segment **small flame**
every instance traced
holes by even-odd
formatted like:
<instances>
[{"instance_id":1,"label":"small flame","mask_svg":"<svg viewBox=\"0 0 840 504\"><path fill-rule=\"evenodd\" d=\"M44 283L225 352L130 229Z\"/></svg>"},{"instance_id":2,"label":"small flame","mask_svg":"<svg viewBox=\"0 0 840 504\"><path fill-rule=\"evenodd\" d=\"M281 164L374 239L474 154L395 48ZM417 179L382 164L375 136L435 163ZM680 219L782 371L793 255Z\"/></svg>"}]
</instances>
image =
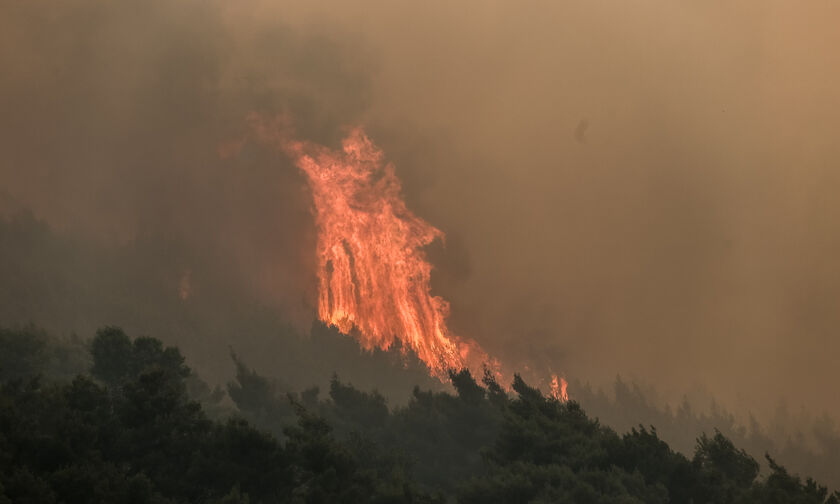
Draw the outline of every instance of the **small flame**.
<instances>
[{"instance_id":1,"label":"small flame","mask_svg":"<svg viewBox=\"0 0 840 504\"><path fill-rule=\"evenodd\" d=\"M568 384L565 379L556 375L552 375L552 378L550 388L550 393L551 397L559 401L563 402L567 402L569 399L567 391Z\"/></svg>"}]
</instances>

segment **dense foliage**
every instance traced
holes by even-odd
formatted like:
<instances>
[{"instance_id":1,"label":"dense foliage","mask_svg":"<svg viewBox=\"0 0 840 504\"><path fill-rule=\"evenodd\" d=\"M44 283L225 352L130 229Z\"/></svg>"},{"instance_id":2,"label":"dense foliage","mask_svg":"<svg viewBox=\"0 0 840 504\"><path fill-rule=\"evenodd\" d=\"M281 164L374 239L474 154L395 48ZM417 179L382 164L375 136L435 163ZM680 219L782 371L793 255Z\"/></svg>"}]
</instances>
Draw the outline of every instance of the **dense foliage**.
<instances>
[{"instance_id":1,"label":"dense foliage","mask_svg":"<svg viewBox=\"0 0 840 504\"><path fill-rule=\"evenodd\" d=\"M506 503L529 502L627 503L687 502L702 503L839 503L840 498L809 479L802 481L768 458L770 473L760 476L758 463L719 432L699 437L692 459L675 452L650 428L639 427L621 436L586 415L577 403L548 399L517 377L510 395L487 375L479 385L467 371L451 375L456 394L415 390L408 405L391 410L379 393L361 391L333 377L327 399L320 399L318 389L285 395L235 357L238 375L227 391L233 403L226 406L223 391L201 387L179 351L147 336L132 340L118 328L104 328L89 344L90 360L62 349L61 345L35 329L0 330L0 503L99 502L160 503L193 502L241 503L246 502L419 502ZM88 374L68 377L73 366L90 369Z\"/></svg>"},{"instance_id":2,"label":"dense foliage","mask_svg":"<svg viewBox=\"0 0 840 504\"><path fill-rule=\"evenodd\" d=\"M765 414L762 424L752 415L740 419L716 403L713 397L693 397L691 401L686 398L674 408L657 400L655 390L642 390L639 385L616 378L611 395L574 381L570 387L574 392L574 399L586 408L587 413L598 418L605 424L620 432L628 431L640 423L656 426L658 435L677 451L686 454L693 453L698 433L719 431L754 457L760 458L765 468L770 470L770 464L762 456L768 452L786 466L804 474L808 474L833 487L840 488L840 434L836 421L826 413L816 417L803 409L798 411L781 401L772 415Z\"/></svg>"}]
</instances>

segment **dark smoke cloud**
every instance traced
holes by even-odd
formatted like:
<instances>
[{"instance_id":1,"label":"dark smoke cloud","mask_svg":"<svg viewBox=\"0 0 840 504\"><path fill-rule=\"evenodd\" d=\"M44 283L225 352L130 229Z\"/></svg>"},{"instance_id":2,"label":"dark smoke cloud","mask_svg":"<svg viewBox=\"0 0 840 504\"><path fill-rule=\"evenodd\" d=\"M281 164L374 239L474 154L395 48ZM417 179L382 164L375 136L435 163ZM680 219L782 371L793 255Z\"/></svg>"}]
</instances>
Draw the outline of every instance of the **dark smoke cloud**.
<instances>
[{"instance_id":1,"label":"dark smoke cloud","mask_svg":"<svg viewBox=\"0 0 840 504\"><path fill-rule=\"evenodd\" d=\"M4 115L0 128L0 142L5 153L0 175L8 200L21 202L54 226L111 241L126 242L151 234L170 244L170 259L186 270L205 260L271 295L300 318L302 291L311 274L307 267L313 242L307 195L296 171L284 160L250 146L233 159L221 159L225 145L242 135L244 117L250 110L288 110L301 118L301 129L326 141L337 135L338 126L357 116L364 100L365 74L347 71L353 56L330 40L309 36L284 24L245 19L247 26L236 25L247 14L220 2L83 2L49 6L15 2L3 3L3 76L0 85Z\"/></svg>"},{"instance_id":2,"label":"dark smoke cloud","mask_svg":"<svg viewBox=\"0 0 840 504\"><path fill-rule=\"evenodd\" d=\"M840 414L835 395L840 289L836 131L840 131L839 33L833 28L840 8L830 3L795 5L780 1L739 3L609 2L461 2L427 5L391 1L337 2L86 2L66 3L4 2L0 8L0 149L0 209L29 208L58 229L120 244L143 238L159 245L149 262L174 263L172 275L191 268L197 290L210 273L251 293L305 328L312 315L311 253L314 242L308 199L301 177L287 161L249 142L237 149L248 112L291 114L302 137L334 144L346 125L362 123L395 163L412 209L448 233L447 247L434 246L435 289L452 302L452 328L512 361L551 368L601 383L620 373L656 384L667 397L699 385L732 407L771 408L780 398Z\"/></svg>"}]
</instances>

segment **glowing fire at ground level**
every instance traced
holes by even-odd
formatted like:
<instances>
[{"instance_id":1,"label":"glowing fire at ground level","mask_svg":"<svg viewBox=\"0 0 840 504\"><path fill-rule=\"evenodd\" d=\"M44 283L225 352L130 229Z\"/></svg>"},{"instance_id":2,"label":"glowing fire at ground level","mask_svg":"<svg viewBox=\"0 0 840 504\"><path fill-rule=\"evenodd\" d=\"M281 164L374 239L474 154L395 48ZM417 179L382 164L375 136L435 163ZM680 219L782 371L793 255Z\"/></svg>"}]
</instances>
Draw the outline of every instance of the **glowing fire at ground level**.
<instances>
[{"instance_id":1,"label":"glowing fire at ground level","mask_svg":"<svg viewBox=\"0 0 840 504\"><path fill-rule=\"evenodd\" d=\"M318 311L321 320L346 334L354 334L363 348L387 350L398 343L402 352L410 350L427 366L431 374L446 382L450 370L469 369L474 376L481 376L486 368L502 383L509 383L512 376L497 359L490 357L476 342L452 335L446 324L450 306L442 297L431 295L430 282L432 266L425 258L423 247L445 236L442 232L410 211L401 197L401 186L392 165L384 162L383 154L360 129L354 129L344 140L340 151L309 142L293 140L284 121L252 116L251 122L259 139L276 146L293 159L300 170L306 175L313 198L318 237L317 243ZM566 381L552 374L549 393L558 400L568 400Z\"/></svg>"}]
</instances>

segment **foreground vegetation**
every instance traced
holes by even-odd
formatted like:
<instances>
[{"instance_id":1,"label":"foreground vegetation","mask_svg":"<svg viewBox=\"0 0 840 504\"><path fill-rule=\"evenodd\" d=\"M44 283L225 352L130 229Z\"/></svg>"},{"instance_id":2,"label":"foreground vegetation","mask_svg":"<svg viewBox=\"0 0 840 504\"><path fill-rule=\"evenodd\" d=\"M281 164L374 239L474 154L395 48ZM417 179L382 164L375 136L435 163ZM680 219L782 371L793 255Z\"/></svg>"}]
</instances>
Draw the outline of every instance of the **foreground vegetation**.
<instances>
[{"instance_id":1,"label":"foreground vegetation","mask_svg":"<svg viewBox=\"0 0 840 504\"><path fill-rule=\"evenodd\" d=\"M34 329L0 331L0 503L115 502L143 503L410 502L512 503L525 502L626 503L839 503L840 495L791 474L768 457L769 473L760 476L759 463L718 432L700 436L691 459L674 451L659 438L655 429L641 426L621 435L587 416L577 403L553 401L517 378L509 395L488 375L479 383L467 372L451 374L456 394L415 391L408 405L390 411L380 394L360 391L334 377L326 399L315 389L283 396L265 379L234 357L237 375L226 391L209 389L186 367L180 351L148 336L132 340L118 328L105 328L85 346L90 354L78 352L79 345L61 343ZM89 373L72 376L73 368L87 368Z\"/></svg>"}]
</instances>

